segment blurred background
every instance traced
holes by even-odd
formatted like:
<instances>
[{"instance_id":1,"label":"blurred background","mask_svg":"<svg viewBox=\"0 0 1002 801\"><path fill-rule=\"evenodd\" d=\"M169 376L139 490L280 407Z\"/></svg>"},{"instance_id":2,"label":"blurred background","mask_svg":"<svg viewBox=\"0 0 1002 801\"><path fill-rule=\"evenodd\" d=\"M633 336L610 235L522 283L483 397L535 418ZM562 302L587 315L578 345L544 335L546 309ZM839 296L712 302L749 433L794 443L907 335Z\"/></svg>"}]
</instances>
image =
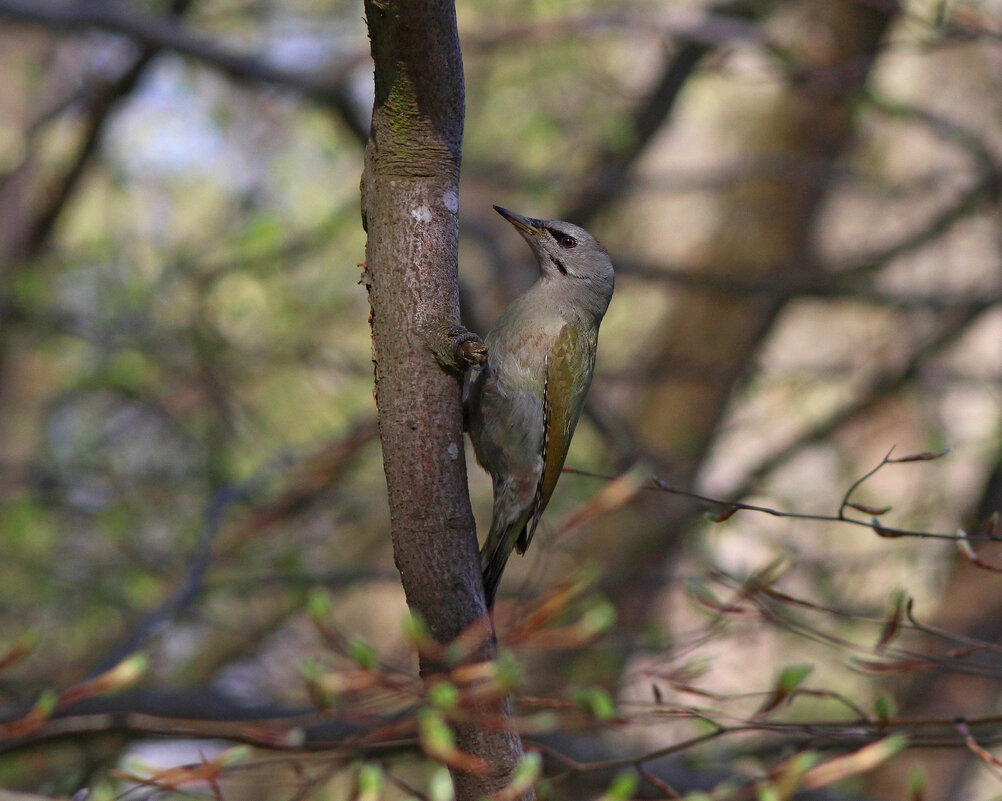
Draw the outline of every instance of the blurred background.
<instances>
[{"instance_id":1,"label":"blurred background","mask_svg":"<svg viewBox=\"0 0 1002 801\"><path fill-rule=\"evenodd\" d=\"M911 750L852 786L872 798L972 798L998 795L997 767L965 745L952 720L978 719L973 737L987 748L999 737L1002 576L965 558L951 538L963 528L983 565L1002 566L989 518L1002 504L1002 283L998 205L1002 140L1002 4L993 0L787 0L780 2L459 0L468 98L460 218L463 324L484 334L507 302L535 279L527 247L490 205L586 225L607 245L617 269L617 292L602 328L596 379L563 476L529 554L509 563L498 612L501 637L527 607L584 570L594 594L615 608L618 622L601 639L568 650L519 653L526 697L602 688L629 719L605 735L638 754L706 731L705 721L651 714L658 706L710 706L727 726L754 715L789 665L812 666L810 688L783 712L790 721L855 721L863 714L923 721L907 730L931 747ZM148 712L309 706L303 664L339 664L312 621L322 596L328 625L414 673L401 625L407 611L393 565L375 415L358 187L373 92L362 4L337 0L195 0L51 3L0 2L0 648L29 637L34 649L0 675L5 718L142 650L150 671L133 697ZM123 787L107 771L147 747L121 735L71 738L0 755L0 784L57 795L91 785L109 797ZM712 497L811 515L836 515L850 487L894 449L892 457L951 449L939 459L886 464L851 494L855 519L942 537L880 537L873 527L737 512L654 488L650 477ZM724 738L685 753L696 768L754 773L799 743L797 728ZM489 525L490 484L467 451L479 527ZM270 797L257 780L226 794Z\"/></svg>"}]
</instances>

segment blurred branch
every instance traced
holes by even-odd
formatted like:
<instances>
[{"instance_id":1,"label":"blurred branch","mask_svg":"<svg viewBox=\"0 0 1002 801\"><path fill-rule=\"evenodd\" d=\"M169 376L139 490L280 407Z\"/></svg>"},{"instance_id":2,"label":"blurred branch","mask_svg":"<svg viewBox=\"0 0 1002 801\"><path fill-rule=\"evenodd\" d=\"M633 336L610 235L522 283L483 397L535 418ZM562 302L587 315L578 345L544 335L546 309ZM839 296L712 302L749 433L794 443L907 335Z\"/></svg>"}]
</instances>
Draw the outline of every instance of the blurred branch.
<instances>
[{"instance_id":1,"label":"blurred branch","mask_svg":"<svg viewBox=\"0 0 1002 801\"><path fill-rule=\"evenodd\" d=\"M193 34L171 16L132 12L127 5L92 0L85 3L56 3L31 0L0 0L0 17L70 31L91 28L125 36L154 51L169 50L213 66L234 80L270 83L299 91L311 98L336 110L347 127L360 143L364 143L368 134L364 116L352 98L347 85L348 74L368 59L368 53L363 48L345 58L335 67L322 72L284 69L255 56L249 56L226 50L213 40Z\"/></svg>"},{"instance_id":2,"label":"blurred branch","mask_svg":"<svg viewBox=\"0 0 1002 801\"><path fill-rule=\"evenodd\" d=\"M970 158L977 172L986 176L994 176L996 183L994 188L997 196L1000 181L999 168L995 154L982 137L969 128L932 110L897 100L890 100L868 90L863 95L865 102L871 107L891 118L914 123L922 126L931 134L945 143L957 147Z\"/></svg>"},{"instance_id":3,"label":"blurred branch","mask_svg":"<svg viewBox=\"0 0 1002 801\"><path fill-rule=\"evenodd\" d=\"M920 25L936 37L932 45L958 42L963 43L984 39L997 43L1002 42L1002 31L1000 31L997 17L993 16L988 8L981 9L971 4L940 2L933 6L906 10L904 15L908 21ZM876 3L881 0L857 0Z\"/></svg>"},{"instance_id":4,"label":"blurred branch","mask_svg":"<svg viewBox=\"0 0 1002 801\"><path fill-rule=\"evenodd\" d=\"M534 19L528 23L505 23L495 26L461 33L463 42L479 54L490 54L491 49L511 44L522 46L569 35L586 36L612 29L624 29L711 47L739 42L765 43L767 39L766 31L757 23L735 12L748 5L747 1L722 3L703 10L662 10L652 7L639 12L626 9L621 9L547 19Z\"/></svg>"},{"instance_id":5,"label":"blurred branch","mask_svg":"<svg viewBox=\"0 0 1002 801\"><path fill-rule=\"evenodd\" d=\"M838 523L863 527L871 530L879 536L889 538L910 537L914 538L944 540L961 543L973 540L1002 541L1002 537L993 530L973 535L962 533L949 534L886 526L877 519L891 508L874 509L851 502L851 497L858 487L882 468L889 464L934 460L944 456L948 452L924 453L893 459L890 453L873 469L852 484L844 495L838 511L833 514L821 514L787 511L772 507L713 497L676 487L655 475L651 477L652 483L639 489L656 490L696 500L720 510L708 516L711 522L723 523L739 511L755 512L775 517L810 521ZM564 472L613 481L615 477L565 466ZM852 508L870 515L870 519L866 520L851 517L846 514L846 508Z\"/></svg>"},{"instance_id":6,"label":"blurred branch","mask_svg":"<svg viewBox=\"0 0 1002 801\"><path fill-rule=\"evenodd\" d=\"M914 379L923 365L933 356L951 345L967 332L974 322L998 303L994 297L980 302L974 301L968 307L953 314L950 319L943 323L937 333L915 349L903 365L883 369L870 379L855 399L804 431L793 441L766 456L747 471L741 484L731 493L733 497L743 497L754 490L767 476L810 445L823 441L844 425L889 397L899 392Z\"/></svg>"},{"instance_id":7,"label":"blurred branch","mask_svg":"<svg viewBox=\"0 0 1002 801\"><path fill-rule=\"evenodd\" d=\"M22 738L0 741L0 753L11 753L49 740L70 737L84 737L96 733L123 731L139 734L153 733L178 737L218 737L273 748L293 748L309 745L309 739L328 743L347 740L360 735L365 730L360 722L323 720L315 710L262 703L248 705L211 690L143 690L88 699L58 714L37 730Z\"/></svg>"},{"instance_id":8,"label":"blurred branch","mask_svg":"<svg viewBox=\"0 0 1002 801\"><path fill-rule=\"evenodd\" d=\"M336 110L359 142L364 143L368 135L367 121L351 95L347 84L349 73L369 60L364 48L342 58L337 65L322 70L290 70L271 63L260 57L228 50L212 39L194 34L170 16L134 12L124 5L95 0L84 3L58 3L35 0L0 0L0 17L68 31L91 28L127 37L144 46L172 51L210 65L236 81L269 83L297 91ZM512 42L523 44L527 41L571 34L584 35L601 28L624 27L679 38L691 43L680 52L674 80L684 79L686 72L685 61L697 60L713 46L737 40L762 40L762 29L729 12L745 3L728 3L708 13L676 12L662 15L615 13L558 19L526 25L511 25L486 33L472 32L465 38L472 48L485 51ZM666 97L675 91L669 86L660 91Z\"/></svg>"},{"instance_id":9,"label":"blurred branch","mask_svg":"<svg viewBox=\"0 0 1002 801\"><path fill-rule=\"evenodd\" d=\"M253 486L224 487L211 498L205 517L205 522L196 547L190 557L183 575L176 588L161 603L138 619L129 630L98 664L93 672L101 673L118 663L127 656L143 647L147 640L165 628L201 594L205 577L212 560L215 543L226 512L236 503L245 501L252 497Z\"/></svg>"},{"instance_id":10,"label":"blurred branch","mask_svg":"<svg viewBox=\"0 0 1002 801\"><path fill-rule=\"evenodd\" d=\"M892 243L870 253L830 265L817 264L809 271L772 270L763 277L749 277L745 274L713 274L679 266L669 267L626 261L616 263L623 273L647 280L662 281L730 296L787 299L800 296L827 298L847 297L890 307L909 308L954 309L984 299L957 299L941 293L934 295L911 295L888 292L856 284L859 279L885 266L895 259L913 252L929 244L951 230L953 226L972 215L987 202L995 202L1000 178L995 166L987 170L951 204L935 214L921 226Z\"/></svg>"},{"instance_id":11,"label":"blurred branch","mask_svg":"<svg viewBox=\"0 0 1002 801\"><path fill-rule=\"evenodd\" d=\"M421 753L421 742L414 736L413 707L403 716L333 716L308 709L291 709L273 705L246 705L208 691L158 692L144 691L82 701L70 714L54 718L29 736L0 743L0 753L16 753L53 740L78 739L115 731L136 735L157 734L178 738L221 738L274 751L335 751L346 759ZM628 716L639 722L667 722L681 719L702 720L711 731L678 740L665 747L624 754L623 749L606 745L594 736L562 733L538 734L527 739L527 745L544 756L549 780L561 784L576 775L613 774L626 768L641 768L661 782L667 782L682 791L704 789L726 777L689 770L669 759L714 741L755 732L788 738L787 747L818 748L844 753L886 737L891 732L908 733L913 746L966 748L968 736L976 736L982 745L997 745L1002 739L1002 717L991 713L961 720L967 731L957 736L957 718L879 718L866 715L845 719L778 720L741 718L725 723L692 707L655 704L633 704L638 710ZM812 692L794 690L794 697Z\"/></svg>"},{"instance_id":12,"label":"blurred branch","mask_svg":"<svg viewBox=\"0 0 1002 801\"><path fill-rule=\"evenodd\" d=\"M217 556L228 557L263 530L274 524L289 520L306 510L319 499L324 491L335 485L346 470L350 469L364 447L376 439L378 431L374 420L366 420L355 426L343 437L327 444L300 460L289 470L284 478L289 484L289 488L259 508L244 520L235 523L226 530L217 549Z\"/></svg>"},{"instance_id":13,"label":"blurred branch","mask_svg":"<svg viewBox=\"0 0 1002 801\"><path fill-rule=\"evenodd\" d=\"M721 43L695 37L683 38L678 49L667 56L659 76L644 101L635 110L630 125L630 136L625 147L617 148L606 146L594 155L581 189L558 216L586 226L604 209L616 200L625 189L632 169L669 118L684 86L702 60ZM637 457L637 444L627 425L607 409L600 409L594 399L586 400L584 412L614 453L620 466L624 466ZM747 1L727 2L710 7L713 15L725 15L739 25L751 26L760 31L759 26L747 20L752 17Z\"/></svg>"},{"instance_id":14,"label":"blurred branch","mask_svg":"<svg viewBox=\"0 0 1002 801\"><path fill-rule=\"evenodd\" d=\"M253 589L269 585L288 586L304 590L322 587L328 590L339 589L363 582L396 582L399 577L390 570L383 570L372 568L350 568L318 572L277 571L223 579L206 582L205 588L206 592Z\"/></svg>"},{"instance_id":15,"label":"blurred branch","mask_svg":"<svg viewBox=\"0 0 1002 801\"><path fill-rule=\"evenodd\" d=\"M799 276L788 278L749 279L743 275L723 276L713 275L683 267L664 267L627 261L622 261L616 265L622 275L646 281L657 281L727 296L740 297L843 299L858 301L864 304L906 311L962 311L969 308L1002 303L1002 287L993 287L973 293L913 293L882 290L872 286L859 284L856 276L844 277L838 273L820 273L802 280Z\"/></svg>"},{"instance_id":16,"label":"blurred branch","mask_svg":"<svg viewBox=\"0 0 1002 801\"><path fill-rule=\"evenodd\" d=\"M210 500L198 544L190 557L183 575L175 588L160 604L137 619L129 630L98 664L94 671L102 672L139 649L200 597L205 588L205 579L213 558L230 554L263 529L281 521L287 521L316 501L323 491L334 485L363 447L376 437L375 421L367 421L348 432L346 436L321 448L298 462L286 475L292 486L239 523L224 529L226 517L235 506L253 502L273 480L272 469L264 470L242 483L221 488ZM327 582L342 584L371 576L366 570L327 576ZM226 533L225 547L219 548L217 542L223 529Z\"/></svg>"},{"instance_id":17,"label":"blurred branch","mask_svg":"<svg viewBox=\"0 0 1002 801\"><path fill-rule=\"evenodd\" d=\"M602 209L610 203L622 192L632 167L644 152L669 117L685 84L703 58L721 43L683 36L679 48L667 59L658 79L643 103L638 106L629 125L629 134L625 147L607 147L596 155L579 192L560 215L562 219L572 220L586 227ZM747 21L751 16L747 2L728 2L711 7L712 14L727 17L740 25L758 28Z\"/></svg>"},{"instance_id":18,"label":"blurred branch","mask_svg":"<svg viewBox=\"0 0 1002 801\"><path fill-rule=\"evenodd\" d=\"M653 703L634 699L611 707L603 718L593 719L577 693L566 690L556 698L522 697L518 719L532 749L543 753L546 778L562 785L581 775L603 784L627 767L643 771L657 788L661 782L687 792L726 779L686 771L668 757L691 753L705 744L755 733L763 736L750 745L744 736L732 746L739 752L782 758L791 749L821 749L839 756L895 733L907 735L913 746L969 747L971 737L984 746L1002 741L1002 716L992 713L964 717L960 731L956 715L894 716L888 707L855 701L840 692L804 684L805 672L792 681L783 674L770 685L732 694L696 686L684 671L661 672L648 666L641 675L671 689L674 698L668 701L655 686ZM436 710L443 720L469 722L482 712L483 698L508 691L510 678L495 663L466 663L463 655L475 650L486 629L475 626L447 646L416 632L415 648L453 666L442 676L456 694L448 706L436 702L442 685L424 681L411 671L384 667L375 655L363 653L341 670L304 674L316 706L310 708L261 703L247 705L212 690L134 691L112 696L92 696L40 719L20 732L13 724L28 719L24 713L0 723L0 753L15 753L56 739L84 741L91 735L117 731L130 735L156 733L178 738L219 737L275 751L327 750L335 760L417 754L429 746L420 724L422 710ZM913 617L910 598L899 598L885 619L865 618L882 630L877 642L864 647L845 638L843 620L836 620L838 636L789 614L800 609L844 619L846 613L789 595L775 586L784 574L783 565L773 562L742 579L722 576L733 592L723 600L702 592L697 598L714 614L703 628L720 633L719 621L753 616L772 627L837 648L876 656L875 660L852 657L854 667L872 673L899 674L927 670L938 665L977 675L997 675L997 670L964 662L977 649L999 647L967 638L957 640L963 647L936 656L888 646L902 630L926 631ZM568 603L582 591L571 587L556 591L532 607L519 609L516 645L570 652L603 632L591 622L593 606L574 622L566 619ZM662 726L688 722L698 727L692 735L677 735L661 749L625 748L601 742L596 735L617 725ZM801 698L833 700L848 709L850 716L804 717L803 710L781 713ZM754 713L728 711L731 701L746 710L749 700L761 702ZM927 460L934 455L919 454L881 463ZM770 780L782 773L782 762L767 773ZM703 699L694 705L680 699L688 695ZM582 735L566 733L586 726L592 731Z\"/></svg>"},{"instance_id":19,"label":"blurred branch","mask_svg":"<svg viewBox=\"0 0 1002 801\"><path fill-rule=\"evenodd\" d=\"M158 51L152 47L146 47L125 71L115 80L92 87L82 98L87 118L79 144L69 164L42 194L45 202L40 210L19 210L23 221L18 227L15 241L4 243L9 262L18 263L34 256L41 250L66 204L78 185L85 169L99 142L111 113L121 100L131 93L143 73ZM23 171L30 168L30 156L26 156L22 164L0 179L0 193L5 194L11 191L21 194L16 179L23 179ZM172 0L169 19L185 14L193 0ZM25 9L35 7L34 3L21 3L14 0L14 5ZM0 16L4 15L3 0L0 0ZM85 8L78 4L72 8Z\"/></svg>"}]
</instances>

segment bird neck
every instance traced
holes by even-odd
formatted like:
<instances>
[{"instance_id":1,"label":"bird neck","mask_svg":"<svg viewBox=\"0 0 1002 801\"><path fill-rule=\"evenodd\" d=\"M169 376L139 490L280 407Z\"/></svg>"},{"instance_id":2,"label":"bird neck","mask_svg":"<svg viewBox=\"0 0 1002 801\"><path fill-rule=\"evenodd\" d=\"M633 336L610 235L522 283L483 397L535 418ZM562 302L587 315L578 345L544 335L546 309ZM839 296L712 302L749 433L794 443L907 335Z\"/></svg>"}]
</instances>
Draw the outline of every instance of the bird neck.
<instances>
[{"instance_id":1,"label":"bird neck","mask_svg":"<svg viewBox=\"0 0 1002 801\"><path fill-rule=\"evenodd\" d=\"M540 304L553 309L569 322L581 325L598 326L607 309L611 298L612 288L591 280L565 277L556 277L543 273L527 294L533 294Z\"/></svg>"}]
</instances>

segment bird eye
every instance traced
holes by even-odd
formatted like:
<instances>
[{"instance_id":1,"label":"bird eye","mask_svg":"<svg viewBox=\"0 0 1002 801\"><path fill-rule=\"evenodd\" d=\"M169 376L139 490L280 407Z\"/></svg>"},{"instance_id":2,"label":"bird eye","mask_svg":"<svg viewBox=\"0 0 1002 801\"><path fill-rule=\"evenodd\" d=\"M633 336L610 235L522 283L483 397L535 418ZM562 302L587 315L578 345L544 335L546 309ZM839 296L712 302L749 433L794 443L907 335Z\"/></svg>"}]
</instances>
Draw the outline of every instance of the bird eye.
<instances>
[{"instance_id":1,"label":"bird eye","mask_svg":"<svg viewBox=\"0 0 1002 801\"><path fill-rule=\"evenodd\" d=\"M563 236L560 240L560 245L564 248L569 249L575 247L577 243L573 237L567 236Z\"/></svg>"}]
</instances>

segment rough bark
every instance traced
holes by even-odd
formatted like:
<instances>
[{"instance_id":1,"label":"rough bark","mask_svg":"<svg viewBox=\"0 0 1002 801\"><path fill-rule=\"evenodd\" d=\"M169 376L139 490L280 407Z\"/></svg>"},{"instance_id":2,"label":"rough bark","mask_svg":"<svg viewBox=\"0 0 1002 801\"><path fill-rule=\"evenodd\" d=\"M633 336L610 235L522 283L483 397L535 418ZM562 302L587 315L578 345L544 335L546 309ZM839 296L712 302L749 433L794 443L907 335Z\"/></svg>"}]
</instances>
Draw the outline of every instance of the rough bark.
<instances>
[{"instance_id":1,"label":"rough bark","mask_svg":"<svg viewBox=\"0 0 1002 801\"><path fill-rule=\"evenodd\" d=\"M464 110L464 85L454 5L450 0L367 0L365 8L375 69L375 102L362 182L362 215L368 235L366 283L370 295L377 409L388 490L394 556L410 608L424 619L436 640L446 644L486 615L475 530L467 486L458 381L440 366L430 340L458 318L458 190ZM456 727L458 748L486 760L493 767L489 776L474 776L454 770L457 799L476 799L503 787L522 754L519 737L503 724L510 715L506 704L483 711L497 717L493 725L473 723ZM421 671L429 676L442 668L424 658ZM493 644L488 641L474 659L493 656Z\"/></svg>"}]
</instances>

